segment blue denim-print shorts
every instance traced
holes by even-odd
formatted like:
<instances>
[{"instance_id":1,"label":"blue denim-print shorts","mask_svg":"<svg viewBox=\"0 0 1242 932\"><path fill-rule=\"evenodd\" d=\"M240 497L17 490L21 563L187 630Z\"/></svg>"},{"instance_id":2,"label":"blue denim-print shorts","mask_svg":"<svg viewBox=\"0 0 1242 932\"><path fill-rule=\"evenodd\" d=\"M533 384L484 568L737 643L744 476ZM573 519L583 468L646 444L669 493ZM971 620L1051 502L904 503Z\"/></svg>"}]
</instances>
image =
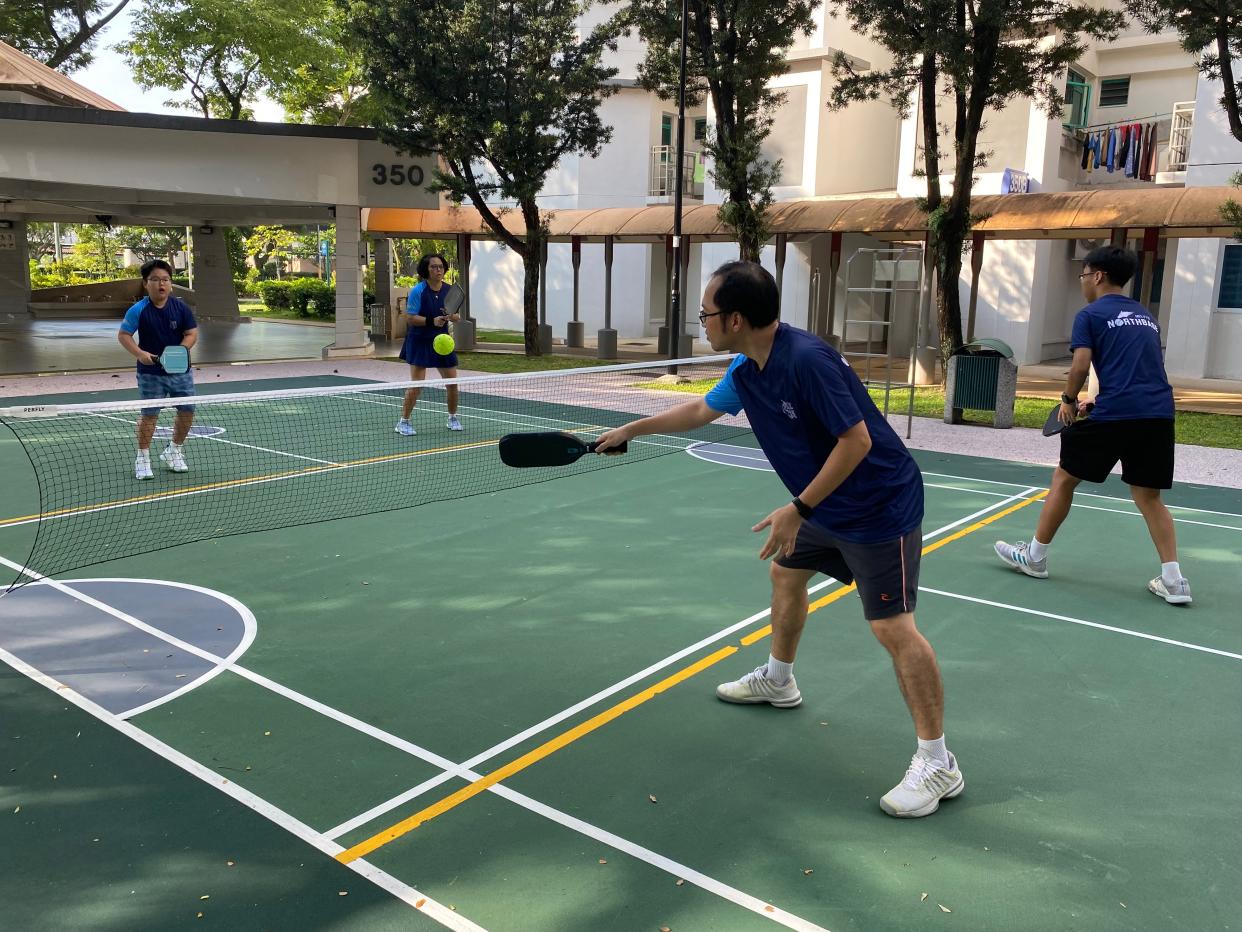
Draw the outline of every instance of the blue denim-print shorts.
<instances>
[{"instance_id":1,"label":"blue denim-print shorts","mask_svg":"<svg viewBox=\"0 0 1242 932\"><path fill-rule=\"evenodd\" d=\"M193 396L196 392L191 372L174 375L137 372L137 382L140 399L157 399ZM141 415L149 417L158 416L161 407L141 408ZM195 408L193 404L175 405L178 411L194 412Z\"/></svg>"}]
</instances>

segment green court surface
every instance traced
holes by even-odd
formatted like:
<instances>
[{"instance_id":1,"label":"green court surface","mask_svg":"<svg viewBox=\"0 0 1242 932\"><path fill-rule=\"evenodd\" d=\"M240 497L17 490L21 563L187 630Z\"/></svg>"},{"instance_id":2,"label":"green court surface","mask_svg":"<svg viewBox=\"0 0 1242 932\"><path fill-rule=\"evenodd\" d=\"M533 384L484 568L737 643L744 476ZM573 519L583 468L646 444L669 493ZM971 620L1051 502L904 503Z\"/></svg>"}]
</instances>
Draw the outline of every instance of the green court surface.
<instances>
[{"instance_id":1,"label":"green court surface","mask_svg":"<svg viewBox=\"0 0 1242 932\"><path fill-rule=\"evenodd\" d=\"M310 525L216 538L88 567L58 579L169 579L225 594L254 614L257 636L232 666L128 720L82 707L33 671L0 665L0 860L6 926L25 929L379 929L455 927L501 930L897 929L1144 930L1237 928L1242 905L1237 777L1242 765L1234 712L1242 705L1242 634L1236 602L1242 539L1242 492L1180 485L1170 493L1183 566L1194 587L1195 605L1173 609L1144 591L1158 567L1142 521L1116 478L1080 497L1053 550L1047 582L1013 574L994 559L993 539L1028 539L1048 469L944 454L916 453L928 487L918 623L938 652L947 691L947 736L966 777L966 792L926 820L891 820L876 802L901 777L913 748L912 729L886 656L863 621L856 595L820 587L796 665L804 705L794 710L720 704L713 688L765 661L768 583L751 525L789 497L772 473L674 453L546 482ZM2 439L0 461L16 479L0 491L0 519L38 510L24 460L11 438ZM67 594L46 620L48 643L98 609ZM30 525L0 526L0 557L26 559ZM30 586L0 598L0 627L9 619ZM116 509L140 535L142 504ZM495 439L488 427L468 421L465 439Z\"/></svg>"}]
</instances>

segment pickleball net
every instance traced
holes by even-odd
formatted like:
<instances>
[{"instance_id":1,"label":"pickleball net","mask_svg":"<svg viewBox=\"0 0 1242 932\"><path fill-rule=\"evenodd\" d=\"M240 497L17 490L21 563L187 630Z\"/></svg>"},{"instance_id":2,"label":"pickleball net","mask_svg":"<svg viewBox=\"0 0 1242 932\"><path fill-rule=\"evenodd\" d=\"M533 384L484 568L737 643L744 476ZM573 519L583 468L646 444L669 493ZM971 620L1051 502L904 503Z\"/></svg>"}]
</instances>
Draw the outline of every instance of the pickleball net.
<instances>
[{"instance_id":1,"label":"pickleball net","mask_svg":"<svg viewBox=\"0 0 1242 932\"><path fill-rule=\"evenodd\" d=\"M663 412L702 393L725 373L731 357L717 357L421 382L373 383L195 397L194 424L184 446L188 472L172 472L159 458L171 436L177 399L0 408L0 420L15 434L32 466L39 490L39 510L0 520L0 528L33 524L35 532L25 567L34 573L50 576L118 559L201 541L408 508L627 465L714 442L750 445L751 432L744 418L727 417L694 431L637 438L624 456L586 456L571 466L515 470L502 464L495 448L501 435L525 431L565 431L587 440L637 417ZM161 407L150 455L154 479L135 479L135 427L143 408ZM411 420L417 434L407 437L395 431L407 388L422 390ZM460 431L447 429L447 388L458 387ZM16 587L35 577L23 571L11 584Z\"/></svg>"}]
</instances>

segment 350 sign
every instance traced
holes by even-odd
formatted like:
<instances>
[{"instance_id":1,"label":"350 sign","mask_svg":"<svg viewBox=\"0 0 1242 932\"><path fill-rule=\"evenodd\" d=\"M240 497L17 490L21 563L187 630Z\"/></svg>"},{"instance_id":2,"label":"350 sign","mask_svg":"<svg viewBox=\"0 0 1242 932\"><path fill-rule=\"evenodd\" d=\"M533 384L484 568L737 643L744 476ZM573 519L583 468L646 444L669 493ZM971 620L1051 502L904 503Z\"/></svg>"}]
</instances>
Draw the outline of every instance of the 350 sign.
<instances>
[{"instance_id":1,"label":"350 sign","mask_svg":"<svg viewBox=\"0 0 1242 932\"><path fill-rule=\"evenodd\" d=\"M424 171L418 164L384 163L376 162L371 167L371 179L374 184L382 186L386 185L395 186L409 185L414 186L421 186L424 182Z\"/></svg>"}]
</instances>

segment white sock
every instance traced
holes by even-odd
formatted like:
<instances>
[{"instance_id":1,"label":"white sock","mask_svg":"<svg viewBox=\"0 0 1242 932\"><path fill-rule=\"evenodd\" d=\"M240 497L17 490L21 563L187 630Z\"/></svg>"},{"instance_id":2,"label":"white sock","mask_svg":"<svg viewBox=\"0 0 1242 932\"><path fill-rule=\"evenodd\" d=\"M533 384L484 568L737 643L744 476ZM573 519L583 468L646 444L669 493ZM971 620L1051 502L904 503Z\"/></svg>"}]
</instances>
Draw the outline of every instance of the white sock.
<instances>
[{"instance_id":1,"label":"white sock","mask_svg":"<svg viewBox=\"0 0 1242 932\"><path fill-rule=\"evenodd\" d=\"M399 423L402 424L407 424L409 423L409 419L407 417L403 417L399 419Z\"/></svg>"},{"instance_id":2,"label":"white sock","mask_svg":"<svg viewBox=\"0 0 1242 932\"><path fill-rule=\"evenodd\" d=\"M919 750L923 752L934 761L947 767L949 763L949 757L946 746L944 735L936 739L928 740L918 738L918 744Z\"/></svg>"},{"instance_id":3,"label":"white sock","mask_svg":"<svg viewBox=\"0 0 1242 932\"><path fill-rule=\"evenodd\" d=\"M792 676L793 663L780 661L771 655L769 655L766 674L767 678L777 685L783 685L789 682Z\"/></svg>"},{"instance_id":4,"label":"white sock","mask_svg":"<svg viewBox=\"0 0 1242 932\"><path fill-rule=\"evenodd\" d=\"M1050 545L1040 542L1033 537L1028 547L1028 553L1032 561L1037 562L1041 561L1046 558L1047 551Z\"/></svg>"},{"instance_id":5,"label":"white sock","mask_svg":"<svg viewBox=\"0 0 1242 932\"><path fill-rule=\"evenodd\" d=\"M149 461L150 457L150 453L149 449L139 449L137 455L137 459Z\"/></svg>"},{"instance_id":6,"label":"white sock","mask_svg":"<svg viewBox=\"0 0 1242 932\"><path fill-rule=\"evenodd\" d=\"M1162 563L1161 568L1161 577L1167 587L1172 587L1178 584L1182 577L1179 564L1176 560L1172 562Z\"/></svg>"},{"instance_id":7,"label":"white sock","mask_svg":"<svg viewBox=\"0 0 1242 932\"><path fill-rule=\"evenodd\" d=\"M182 445L172 441L169 442L169 447L173 452L178 453L182 453Z\"/></svg>"}]
</instances>

